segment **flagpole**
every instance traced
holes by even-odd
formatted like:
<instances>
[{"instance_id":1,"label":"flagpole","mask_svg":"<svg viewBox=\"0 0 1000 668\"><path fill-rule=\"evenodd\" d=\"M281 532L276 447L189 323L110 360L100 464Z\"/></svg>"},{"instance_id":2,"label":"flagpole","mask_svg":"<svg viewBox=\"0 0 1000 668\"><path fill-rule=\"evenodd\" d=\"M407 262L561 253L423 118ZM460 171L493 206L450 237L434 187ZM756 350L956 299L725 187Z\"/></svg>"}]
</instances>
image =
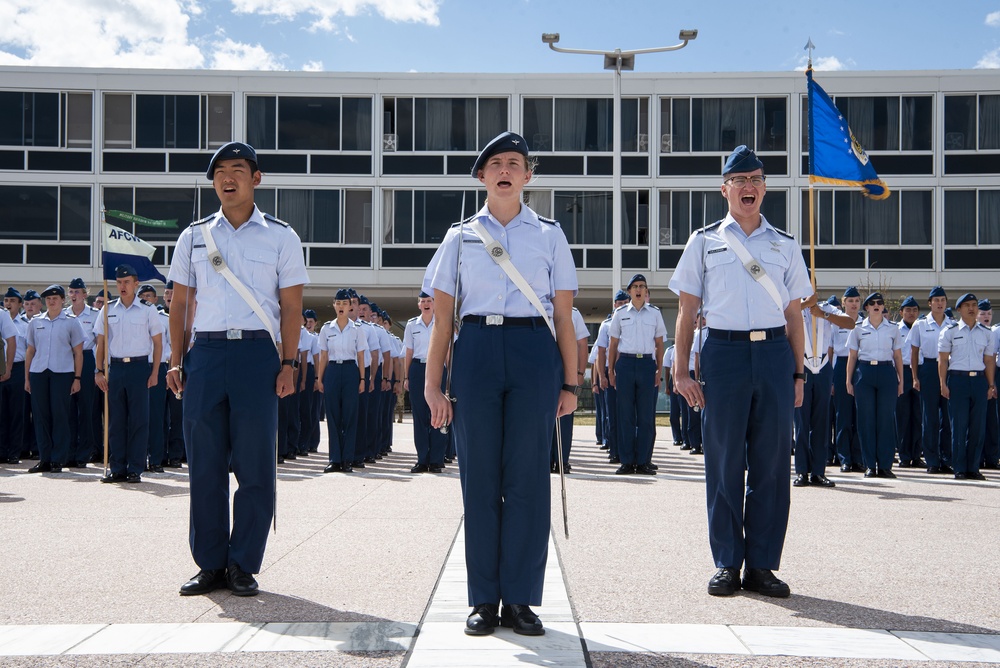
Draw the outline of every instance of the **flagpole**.
<instances>
[{"instance_id":1,"label":"flagpole","mask_svg":"<svg viewBox=\"0 0 1000 668\"><path fill-rule=\"evenodd\" d=\"M811 282L813 294L818 301L816 271L815 244L815 206L813 180L809 179L809 225L810 243L809 252L810 258L809 265ZM809 134L809 167L810 177L814 170L813 159L813 106L810 100L807 106ZM821 359L822 355L818 351L818 322L814 314L811 319L811 328L814 358ZM808 52L807 79L812 70L812 49L815 49L810 37L805 48ZM807 86L807 101L808 99L808 84Z\"/></svg>"},{"instance_id":2,"label":"flagpole","mask_svg":"<svg viewBox=\"0 0 1000 668\"><path fill-rule=\"evenodd\" d=\"M102 307L103 321L103 327L105 339L103 368L106 381L109 383L108 390L104 392L103 429L103 457L104 475L107 476L109 472L109 420L110 366L109 362L110 340L108 325L108 308L110 301L110 297L108 281L105 275L103 283L105 302ZM102 273L104 268L103 265L103 252L102 255Z\"/></svg>"}]
</instances>

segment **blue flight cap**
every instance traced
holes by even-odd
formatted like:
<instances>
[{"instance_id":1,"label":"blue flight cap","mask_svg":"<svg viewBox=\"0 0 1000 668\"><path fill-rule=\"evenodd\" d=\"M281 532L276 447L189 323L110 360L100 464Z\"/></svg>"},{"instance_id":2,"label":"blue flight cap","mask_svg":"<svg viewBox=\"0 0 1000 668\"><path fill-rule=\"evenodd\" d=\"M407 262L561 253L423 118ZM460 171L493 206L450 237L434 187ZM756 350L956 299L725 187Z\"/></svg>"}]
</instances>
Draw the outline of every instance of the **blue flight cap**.
<instances>
[{"instance_id":1,"label":"blue flight cap","mask_svg":"<svg viewBox=\"0 0 1000 668\"><path fill-rule=\"evenodd\" d=\"M951 307L947 307L944 312L945 315L949 318L954 318L954 316L953 311Z\"/></svg>"},{"instance_id":2,"label":"blue flight cap","mask_svg":"<svg viewBox=\"0 0 1000 668\"><path fill-rule=\"evenodd\" d=\"M638 273L634 274L627 285L626 290L629 290L632 286L632 285L638 281L643 281L641 282L647 283L648 288L648 283L644 275Z\"/></svg>"},{"instance_id":3,"label":"blue flight cap","mask_svg":"<svg viewBox=\"0 0 1000 668\"><path fill-rule=\"evenodd\" d=\"M914 307L919 309L919 305L915 299L912 295L906 297L903 301L900 306L901 310L903 308Z\"/></svg>"},{"instance_id":4,"label":"blue flight cap","mask_svg":"<svg viewBox=\"0 0 1000 668\"><path fill-rule=\"evenodd\" d=\"M527 158L529 149L526 140L521 136L515 133L507 131L502 133L489 142L482 150L474 163L471 174L474 178L478 178L478 171L483 168L486 161L495 154L514 151L521 154Z\"/></svg>"},{"instance_id":5,"label":"blue flight cap","mask_svg":"<svg viewBox=\"0 0 1000 668\"><path fill-rule=\"evenodd\" d=\"M865 308L872 301L878 299L884 301L883 295L877 291L868 295L864 300L862 307Z\"/></svg>"},{"instance_id":6,"label":"blue flight cap","mask_svg":"<svg viewBox=\"0 0 1000 668\"><path fill-rule=\"evenodd\" d=\"M77 278L73 278L69 284L69 288L74 289L82 289L86 291L87 287L82 278L78 277Z\"/></svg>"},{"instance_id":7,"label":"blue flight cap","mask_svg":"<svg viewBox=\"0 0 1000 668\"><path fill-rule=\"evenodd\" d=\"M315 320L318 319L315 310L311 309L305 309L303 312L303 317L309 319L307 318L311 318Z\"/></svg>"},{"instance_id":8,"label":"blue flight cap","mask_svg":"<svg viewBox=\"0 0 1000 668\"><path fill-rule=\"evenodd\" d=\"M32 289L28 289L24 295L24 301L27 301L35 299L40 299L38 292Z\"/></svg>"},{"instance_id":9,"label":"blue flight cap","mask_svg":"<svg viewBox=\"0 0 1000 668\"><path fill-rule=\"evenodd\" d=\"M617 302L618 301L629 301L630 299L628 293L624 290L618 290L614 297L613 301Z\"/></svg>"},{"instance_id":10,"label":"blue flight cap","mask_svg":"<svg viewBox=\"0 0 1000 668\"><path fill-rule=\"evenodd\" d=\"M373 313L378 314L380 310L378 306L375 302L371 301L369 303L370 309Z\"/></svg>"},{"instance_id":11,"label":"blue flight cap","mask_svg":"<svg viewBox=\"0 0 1000 668\"><path fill-rule=\"evenodd\" d=\"M250 161L256 165L258 161L255 150L250 145L239 142L229 142L218 149L211 160L206 173L208 180L213 180L214 170L215 165L219 160L236 159L244 158Z\"/></svg>"},{"instance_id":12,"label":"blue flight cap","mask_svg":"<svg viewBox=\"0 0 1000 668\"><path fill-rule=\"evenodd\" d=\"M843 305L835 294L829 297L827 301L828 304L839 308Z\"/></svg>"},{"instance_id":13,"label":"blue flight cap","mask_svg":"<svg viewBox=\"0 0 1000 668\"><path fill-rule=\"evenodd\" d=\"M105 292L102 288L96 296L97 297L105 297Z\"/></svg>"},{"instance_id":14,"label":"blue flight cap","mask_svg":"<svg viewBox=\"0 0 1000 668\"><path fill-rule=\"evenodd\" d=\"M353 288L347 288L348 293L350 299L359 299L359 295L355 289Z\"/></svg>"},{"instance_id":15,"label":"blue flight cap","mask_svg":"<svg viewBox=\"0 0 1000 668\"><path fill-rule=\"evenodd\" d=\"M348 289L342 289L344 288L338 290L335 294L334 301L349 301L351 298L351 291Z\"/></svg>"},{"instance_id":16,"label":"blue flight cap","mask_svg":"<svg viewBox=\"0 0 1000 668\"><path fill-rule=\"evenodd\" d=\"M386 323L390 325L392 324L392 320L389 315L388 313L383 312L383 318L386 322Z\"/></svg>"},{"instance_id":17,"label":"blue flight cap","mask_svg":"<svg viewBox=\"0 0 1000 668\"><path fill-rule=\"evenodd\" d=\"M64 298L66 297L64 286L57 284L53 284L48 287L41 293L41 297L45 298L49 296L58 296Z\"/></svg>"},{"instance_id":18,"label":"blue flight cap","mask_svg":"<svg viewBox=\"0 0 1000 668\"><path fill-rule=\"evenodd\" d=\"M136 294L142 294L148 292L152 292L156 295L156 290L152 285L148 284L144 284L139 287Z\"/></svg>"},{"instance_id":19,"label":"blue flight cap","mask_svg":"<svg viewBox=\"0 0 1000 668\"><path fill-rule=\"evenodd\" d=\"M860 298L860 294L856 286L851 286L846 288L843 295L843 298L851 298L856 297Z\"/></svg>"},{"instance_id":20,"label":"blue flight cap","mask_svg":"<svg viewBox=\"0 0 1000 668\"><path fill-rule=\"evenodd\" d=\"M12 286L9 286L4 296L6 298L15 298L19 300L19 301L23 301L23 297L22 297L21 293Z\"/></svg>"},{"instance_id":21,"label":"blue flight cap","mask_svg":"<svg viewBox=\"0 0 1000 668\"><path fill-rule=\"evenodd\" d=\"M957 299L955 308L958 309L965 303L971 301L978 303L978 298L972 293L966 293Z\"/></svg>"},{"instance_id":22,"label":"blue flight cap","mask_svg":"<svg viewBox=\"0 0 1000 668\"><path fill-rule=\"evenodd\" d=\"M984 299L979 301L978 306L979 311L988 311L992 310L991 304L988 299Z\"/></svg>"},{"instance_id":23,"label":"blue flight cap","mask_svg":"<svg viewBox=\"0 0 1000 668\"><path fill-rule=\"evenodd\" d=\"M740 145L731 153L725 164L722 175L725 176L734 172L751 172L759 169L763 170L763 164L753 150L744 145Z\"/></svg>"},{"instance_id":24,"label":"blue flight cap","mask_svg":"<svg viewBox=\"0 0 1000 668\"><path fill-rule=\"evenodd\" d=\"M165 289L170 290L174 289L174 283L172 280L168 280L165 285Z\"/></svg>"},{"instance_id":25,"label":"blue flight cap","mask_svg":"<svg viewBox=\"0 0 1000 668\"><path fill-rule=\"evenodd\" d=\"M116 279L119 279L129 277L137 277L137 273L134 267L130 265L126 264L121 264L116 267L115 271L115 275Z\"/></svg>"},{"instance_id":26,"label":"blue flight cap","mask_svg":"<svg viewBox=\"0 0 1000 668\"><path fill-rule=\"evenodd\" d=\"M358 294L359 305L369 305L370 307L370 302L368 298L366 296L362 295Z\"/></svg>"},{"instance_id":27,"label":"blue flight cap","mask_svg":"<svg viewBox=\"0 0 1000 668\"><path fill-rule=\"evenodd\" d=\"M431 298L431 295L427 294L426 292L422 290L418 295L418 298L422 299L427 298Z\"/></svg>"},{"instance_id":28,"label":"blue flight cap","mask_svg":"<svg viewBox=\"0 0 1000 668\"><path fill-rule=\"evenodd\" d=\"M947 297L945 290L940 286L934 286L930 291L928 295L928 300L937 297Z\"/></svg>"}]
</instances>

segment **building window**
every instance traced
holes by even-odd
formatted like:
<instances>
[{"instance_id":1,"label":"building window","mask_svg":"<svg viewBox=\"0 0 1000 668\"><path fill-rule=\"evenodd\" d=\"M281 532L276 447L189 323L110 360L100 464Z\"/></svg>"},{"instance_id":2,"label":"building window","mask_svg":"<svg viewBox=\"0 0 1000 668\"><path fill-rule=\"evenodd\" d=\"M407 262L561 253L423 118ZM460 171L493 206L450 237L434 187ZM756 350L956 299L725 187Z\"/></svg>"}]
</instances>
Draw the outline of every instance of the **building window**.
<instances>
[{"instance_id":1,"label":"building window","mask_svg":"<svg viewBox=\"0 0 1000 668\"><path fill-rule=\"evenodd\" d=\"M122 220L105 213L106 222L126 230L148 242L163 241L174 242L182 230L201 217L195 206L196 191L210 191L214 197L214 191L210 188L199 188L117 187L108 186L103 188L103 199L102 204L105 211L120 211L137 215L157 223L146 225ZM209 209L206 215L214 209Z\"/></svg>"},{"instance_id":2,"label":"building window","mask_svg":"<svg viewBox=\"0 0 1000 668\"><path fill-rule=\"evenodd\" d=\"M387 151L477 151L499 134L508 129L508 98L429 98L385 97L383 101L383 149Z\"/></svg>"},{"instance_id":3,"label":"building window","mask_svg":"<svg viewBox=\"0 0 1000 668\"><path fill-rule=\"evenodd\" d=\"M92 144L92 93L58 93L5 91L0 93L0 145L9 146L78 148L90 148Z\"/></svg>"},{"instance_id":4,"label":"building window","mask_svg":"<svg viewBox=\"0 0 1000 668\"><path fill-rule=\"evenodd\" d=\"M91 237L91 187L51 186L0 185L0 208L4 213L4 223L0 228L0 238L63 241L89 241Z\"/></svg>"},{"instance_id":5,"label":"building window","mask_svg":"<svg viewBox=\"0 0 1000 668\"><path fill-rule=\"evenodd\" d=\"M710 152L727 152L742 144L754 147L760 151L787 151L787 123L786 119L787 97L762 98L660 98L660 153Z\"/></svg>"},{"instance_id":6,"label":"building window","mask_svg":"<svg viewBox=\"0 0 1000 668\"><path fill-rule=\"evenodd\" d=\"M532 190L525 192L525 202L540 216L557 220L571 245L612 245L612 216L613 208L612 203L613 193L609 191L564 191ZM624 246L647 247L649 242L649 190L627 190L622 192L622 242Z\"/></svg>"},{"instance_id":7,"label":"building window","mask_svg":"<svg viewBox=\"0 0 1000 668\"><path fill-rule=\"evenodd\" d=\"M945 190L944 195L945 218L944 223L945 245L1000 245L1000 190L987 189L971 190Z\"/></svg>"},{"instance_id":8,"label":"building window","mask_svg":"<svg viewBox=\"0 0 1000 668\"><path fill-rule=\"evenodd\" d=\"M531 151L608 152L613 151L613 100L606 98L525 98L523 120L524 134ZM649 112L649 98L623 98L621 103L622 115L622 152L648 152Z\"/></svg>"},{"instance_id":9,"label":"building window","mask_svg":"<svg viewBox=\"0 0 1000 668\"><path fill-rule=\"evenodd\" d=\"M1000 149L1000 95L951 95L945 97L945 138L945 150L993 150Z\"/></svg>"},{"instance_id":10,"label":"building window","mask_svg":"<svg viewBox=\"0 0 1000 668\"><path fill-rule=\"evenodd\" d=\"M247 142L260 150L336 151L371 151L372 98L368 97L342 97L247 96Z\"/></svg>"},{"instance_id":11,"label":"building window","mask_svg":"<svg viewBox=\"0 0 1000 668\"><path fill-rule=\"evenodd\" d=\"M838 109L844 116L855 137L867 151L932 151L933 121L933 99L929 96L905 96L873 97L835 96L833 100ZM809 150L808 127L808 98L804 95L802 110L802 144L804 154Z\"/></svg>"},{"instance_id":12,"label":"building window","mask_svg":"<svg viewBox=\"0 0 1000 668\"><path fill-rule=\"evenodd\" d=\"M383 191L383 243L388 244L439 244L451 225L476 213L485 202L485 192L473 190L387 190Z\"/></svg>"},{"instance_id":13,"label":"building window","mask_svg":"<svg viewBox=\"0 0 1000 668\"><path fill-rule=\"evenodd\" d=\"M105 93L104 98L104 149L216 149L232 139L232 95L154 95L123 93Z\"/></svg>"},{"instance_id":14,"label":"building window","mask_svg":"<svg viewBox=\"0 0 1000 668\"><path fill-rule=\"evenodd\" d=\"M661 191L659 195L659 246L685 246L692 232L726 218L728 211L728 204L718 190L700 191L676 190L672 191ZM761 205L761 212L770 224L780 230L787 230L787 191L775 189L768 191Z\"/></svg>"},{"instance_id":15,"label":"building window","mask_svg":"<svg viewBox=\"0 0 1000 668\"><path fill-rule=\"evenodd\" d=\"M853 245L860 246L886 245L895 246L930 245L932 241L932 190L893 190L888 199L878 201L867 198L852 190L815 190L815 219L817 244L837 246ZM808 190L802 190L802 228L801 239L805 245L809 238L809 213Z\"/></svg>"}]
</instances>

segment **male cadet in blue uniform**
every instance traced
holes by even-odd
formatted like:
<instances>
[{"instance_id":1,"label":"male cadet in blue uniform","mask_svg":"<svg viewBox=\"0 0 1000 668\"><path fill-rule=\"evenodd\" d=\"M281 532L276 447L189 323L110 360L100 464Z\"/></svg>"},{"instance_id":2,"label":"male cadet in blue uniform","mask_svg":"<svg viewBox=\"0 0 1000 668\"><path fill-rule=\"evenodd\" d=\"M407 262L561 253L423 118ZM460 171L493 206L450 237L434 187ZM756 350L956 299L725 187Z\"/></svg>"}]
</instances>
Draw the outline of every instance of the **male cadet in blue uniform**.
<instances>
[{"instance_id":1,"label":"male cadet in blue uniform","mask_svg":"<svg viewBox=\"0 0 1000 668\"><path fill-rule=\"evenodd\" d=\"M682 411L679 396L673 389L673 381L671 375L672 367L674 363L675 346L670 344L665 351L662 364L665 375L664 381L661 386L668 398L670 415L670 419L673 442L674 446L684 446L683 439L682 425L680 414Z\"/></svg>"},{"instance_id":2,"label":"male cadet in blue uniform","mask_svg":"<svg viewBox=\"0 0 1000 668\"><path fill-rule=\"evenodd\" d=\"M609 462L613 464L620 464L617 412L617 391L608 383L608 348L610 344L610 325L615 310L629 302L629 294L623 290L618 290L613 299L613 310L600 325L595 345L598 349L597 360L597 365L600 375L600 383L605 404L605 412L606 418L604 427L609 451Z\"/></svg>"},{"instance_id":3,"label":"male cadet in blue uniform","mask_svg":"<svg viewBox=\"0 0 1000 668\"><path fill-rule=\"evenodd\" d=\"M162 358L163 324L156 308L138 299L136 291L139 286L136 271L131 265L121 264L114 270L120 299L107 303L99 314L94 329L97 339L95 380L101 390L108 393L110 473L102 478L104 483L122 482L137 483L148 462L150 389L159 382L158 369L150 361Z\"/></svg>"},{"instance_id":4,"label":"male cadet in blue uniform","mask_svg":"<svg viewBox=\"0 0 1000 668\"><path fill-rule=\"evenodd\" d=\"M403 388L409 392L413 419L414 443L417 454L417 462L411 469L411 473L442 472L448 436L431 427L430 412L423 393L427 355L431 332L434 322L433 297L421 290L416 303L421 314L408 321L405 327L403 340L406 351L404 366L405 372Z\"/></svg>"},{"instance_id":5,"label":"male cadet in blue uniform","mask_svg":"<svg viewBox=\"0 0 1000 668\"><path fill-rule=\"evenodd\" d=\"M733 595L739 587L773 597L788 597L790 587L771 572L779 567L788 518L790 496L789 473L794 408L802 404L804 347L800 299L813 293L799 246L791 236L773 228L759 212L766 189L762 163L751 149L739 145L724 165L722 192L730 207L725 219L692 234L670 282L670 289L679 295L674 386L693 405L702 406L709 536L717 571L707 587L711 595ZM711 330L700 357L703 387L687 376L696 313L700 307ZM745 563L746 568L741 584L738 571Z\"/></svg>"},{"instance_id":6,"label":"male cadet in blue uniform","mask_svg":"<svg viewBox=\"0 0 1000 668\"><path fill-rule=\"evenodd\" d=\"M587 343L590 335L582 315L575 306L571 312L576 339L577 351L577 383L582 386L584 381L587 358ZM557 419L557 429L561 430L563 471L567 473L571 471L569 460L573 435L574 413L570 413ZM559 469L557 456L558 452L558 444L555 433L553 433L550 455L550 467L551 473L558 473ZM650 453L652 448L652 443L650 443Z\"/></svg>"},{"instance_id":7,"label":"male cadet in blue uniform","mask_svg":"<svg viewBox=\"0 0 1000 668\"><path fill-rule=\"evenodd\" d=\"M795 437L794 460L796 476L792 486L801 487L811 486L834 487L835 483L825 476L829 438L829 418L830 398L833 385L833 357L832 324L847 330L855 328L855 320L827 302L817 303L815 296L801 301L804 333L805 358L804 367L806 375L802 405L795 410L796 433Z\"/></svg>"},{"instance_id":8,"label":"male cadet in blue uniform","mask_svg":"<svg viewBox=\"0 0 1000 668\"><path fill-rule=\"evenodd\" d=\"M297 450L300 456L308 456L314 429L318 428L315 418L315 356L319 355L318 340L318 335L315 331L317 315L313 309L305 309L303 313L303 327L299 346L308 346L304 352L305 365L300 367L299 404L299 419L300 423L299 438Z\"/></svg>"},{"instance_id":9,"label":"male cadet in blue uniform","mask_svg":"<svg viewBox=\"0 0 1000 668\"><path fill-rule=\"evenodd\" d=\"M376 391L381 385L379 373L382 359L382 352L380 348L378 335L364 315L364 309L370 309L370 303L366 296L358 294L356 298L352 296L352 304L355 308L352 317L356 318L355 322L356 326L361 327L367 339L368 348L365 352L365 363L364 376L366 383L366 388L359 398L357 434L355 452L355 460L352 464L354 468L365 468L365 458L369 441L371 428L369 417L377 401Z\"/></svg>"},{"instance_id":10,"label":"male cadet in blue uniform","mask_svg":"<svg viewBox=\"0 0 1000 668\"><path fill-rule=\"evenodd\" d=\"M24 390L27 323L19 318L23 300L21 294L11 285L4 295L3 303L8 312L0 314L0 319L9 318L15 330L15 340L12 357L9 337L1 335L5 342L5 358L8 362L6 378L0 382L0 463L19 464L24 438L24 410L25 394Z\"/></svg>"},{"instance_id":11,"label":"male cadet in blue uniform","mask_svg":"<svg viewBox=\"0 0 1000 668\"><path fill-rule=\"evenodd\" d=\"M922 425L922 445L928 473L935 474L955 473L951 464L951 433L947 398L942 395L938 371L938 345L940 334L952 321L945 313L947 306L947 296L942 286L936 286L930 290L928 298L930 313L918 319L909 332L904 343L904 362L906 358L906 345L911 347L910 363L913 380L913 387L920 395L923 414Z\"/></svg>"},{"instance_id":12,"label":"male cadet in blue uniform","mask_svg":"<svg viewBox=\"0 0 1000 668\"><path fill-rule=\"evenodd\" d=\"M835 445L841 472L864 472L860 442L857 430L857 412L854 397L846 390L846 372L848 355L847 340L851 330L833 324L831 336L834 352L833 393L836 416ZM843 311L858 324L863 320L859 315L861 304L861 295L855 286L849 286L843 294Z\"/></svg>"},{"instance_id":13,"label":"male cadet in blue uniform","mask_svg":"<svg viewBox=\"0 0 1000 668\"><path fill-rule=\"evenodd\" d=\"M149 429L146 471L162 473L165 460L166 428L167 389L165 378L169 360L170 347L169 342L169 316L158 308L155 288L149 284L143 284L138 288L137 296L143 302L155 308L163 330L160 360L154 360L150 353L149 361L157 375L157 383L149 389Z\"/></svg>"},{"instance_id":14,"label":"male cadet in blue uniform","mask_svg":"<svg viewBox=\"0 0 1000 668\"><path fill-rule=\"evenodd\" d=\"M88 293L86 283L79 276L70 282L68 292L70 303L66 312L76 318L84 333L82 378L80 391L73 396L71 401L70 428L70 459L67 465L72 468L85 468L96 452L100 425L94 418L95 380L95 360L94 353L96 342L94 327L99 310L88 305L87 300Z\"/></svg>"},{"instance_id":15,"label":"male cadet in blue uniform","mask_svg":"<svg viewBox=\"0 0 1000 668\"><path fill-rule=\"evenodd\" d=\"M1000 422L998 418L997 399L993 398L987 402L986 433L984 444L982 468L995 470L1000 468ZM978 319L980 323L991 330L994 348L1000 354L1000 325L992 326L992 309L991 302L987 299L982 299L978 305ZM994 366L999 366L994 359Z\"/></svg>"},{"instance_id":16,"label":"male cadet in blue uniform","mask_svg":"<svg viewBox=\"0 0 1000 668\"><path fill-rule=\"evenodd\" d=\"M921 467L927 466L921 458L921 414L919 393L913 389L913 375L910 363L909 351L904 344L904 370L903 392L898 399L896 409L897 448L900 468ZM904 341L919 317L919 305L912 295L906 297L901 304L900 309L901 321L897 324Z\"/></svg>"},{"instance_id":17,"label":"male cadet in blue uniform","mask_svg":"<svg viewBox=\"0 0 1000 668\"><path fill-rule=\"evenodd\" d=\"M960 320L950 324L941 332L939 342L939 379L942 397L948 399L952 430L952 460L955 479L986 480L980 471L986 423L986 407L988 399L996 399L995 364L996 351L991 330L978 322L978 299L971 293L966 293L957 300L956 307Z\"/></svg>"},{"instance_id":18,"label":"male cadet in blue uniform","mask_svg":"<svg viewBox=\"0 0 1000 668\"><path fill-rule=\"evenodd\" d=\"M166 421L167 425L166 446L166 461L164 466L168 468L182 468L182 461L185 457L183 436L182 399L168 389L165 382L167 412ZM164 332L165 340L164 352L168 368L171 351L165 349L172 348L169 331L169 313L173 295L173 282L168 280L165 286L163 297L165 307L161 314L168 317Z\"/></svg>"},{"instance_id":19,"label":"male cadet in blue uniform","mask_svg":"<svg viewBox=\"0 0 1000 668\"><path fill-rule=\"evenodd\" d=\"M303 285L308 282L300 239L287 224L260 212L254 204L254 189L262 181L254 149L244 143L230 142L219 149L209 163L207 174L221 203L220 211L191 225L180 234L168 277L175 285L170 318L172 353L167 379L172 392L183 393L185 438L190 476L190 548L200 572L181 587L180 595L200 595L225 586L238 596L254 596L259 590L253 574L259 572L275 507L276 443L279 398L295 391L293 372L301 323ZM230 532L229 466L239 486L234 495ZM192 348L187 349L189 327L197 333ZM277 337L283 342L280 355L274 346Z\"/></svg>"},{"instance_id":20,"label":"male cadet in blue uniform","mask_svg":"<svg viewBox=\"0 0 1000 668\"><path fill-rule=\"evenodd\" d=\"M23 451L28 459L35 459L39 455L36 439L30 393L26 392L24 396L23 443ZM25 333L27 335L27 324L42 312L42 300L37 290L29 289L24 293L23 306L24 311L16 319L23 324Z\"/></svg>"},{"instance_id":21,"label":"male cadet in blue uniform","mask_svg":"<svg viewBox=\"0 0 1000 668\"><path fill-rule=\"evenodd\" d=\"M621 465L615 473L655 475L656 471L651 465L652 447L655 437L655 411L653 402L661 381L664 340L667 334L660 309L648 303L647 281L642 274L635 274L626 287L631 300L628 304L615 310L609 328L610 341L608 351L609 384L617 392L618 449Z\"/></svg>"}]
</instances>

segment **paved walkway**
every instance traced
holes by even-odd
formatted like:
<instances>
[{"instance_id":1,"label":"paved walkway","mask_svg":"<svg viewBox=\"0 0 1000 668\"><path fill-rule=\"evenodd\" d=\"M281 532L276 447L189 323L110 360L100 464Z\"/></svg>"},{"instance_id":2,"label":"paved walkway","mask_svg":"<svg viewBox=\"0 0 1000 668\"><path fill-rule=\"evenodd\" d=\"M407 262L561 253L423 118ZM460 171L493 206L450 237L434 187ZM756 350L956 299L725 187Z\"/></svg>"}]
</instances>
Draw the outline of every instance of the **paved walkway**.
<instances>
[{"instance_id":1,"label":"paved walkway","mask_svg":"<svg viewBox=\"0 0 1000 668\"><path fill-rule=\"evenodd\" d=\"M0 594L0 666L319 665L435 667L458 666L644 666L827 665L1000 664L1000 621L997 597L996 525L1000 480L966 484L905 470L895 482L831 473L837 489L796 489L782 575L792 585L793 597L778 601L742 592L729 600L708 597L704 588L713 569L707 554L701 461L663 442L657 444L658 477L616 477L592 442L592 428L577 428L569 486L571 540L562 538L557 479L553 477L553 532L543 605L537 609L548 630L542 638L521 637L504 628L485 638L465 636L461 629L468 611L464 571L464 537L456 469L440 476L408 474L414 458L408 424L397 425L395 453L357 475L322 475L323 457L302 458L280 468L278 532L271 537L256 599L239 599L222 590L206 597L179 598L176 588L195 571L186 548L187 501L185 472L145 476L141 486L100 486L97 470L38 476L23 473L30 463L0 469L0 532L8 575Z\"/></svg>"}]
</instances>

